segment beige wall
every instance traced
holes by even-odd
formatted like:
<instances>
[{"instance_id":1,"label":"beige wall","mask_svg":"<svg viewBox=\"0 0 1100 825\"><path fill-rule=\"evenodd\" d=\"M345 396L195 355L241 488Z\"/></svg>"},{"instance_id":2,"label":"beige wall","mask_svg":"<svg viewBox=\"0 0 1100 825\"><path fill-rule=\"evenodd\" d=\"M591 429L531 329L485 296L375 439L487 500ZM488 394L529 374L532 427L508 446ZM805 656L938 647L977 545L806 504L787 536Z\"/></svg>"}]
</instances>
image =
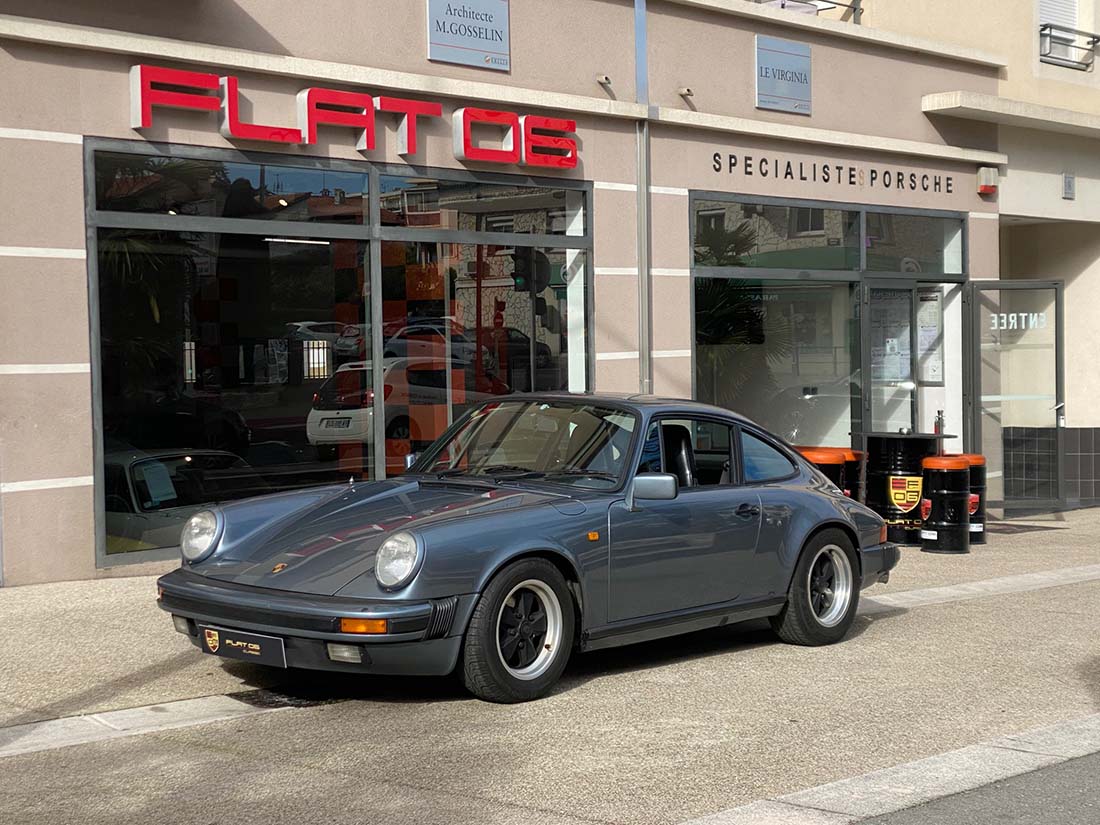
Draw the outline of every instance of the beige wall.
<instances>
[{"instance_id":1,"label":"beige wall","mask_svg":"<svg viewBox=\"0 0 1100 825\"><path fill-rule=\"evenodd\" d=\"M933 122L921 113L921 96L953 88L994 94L997 86L996 70L867 44L854 47L850 42L815 33L791 30L747 19L668 3L652 2L649 21L650 98L656 105L804 126L988 149L995 145L995 131L986 124L956 121ZM757 33L809 44L812 50L813 115L808 116L755 109L755 37ZM695 92L689 103L679 96L678 89L687 86Z\"/></svg>"},{"instance_id":2,"label":"beige wall","mask_svg":"<svg viewBox=\"0 0 1100 825\"><path fill-rule=\"evenodd\" d=\"M1100 141L1068 135L1000 126L1000 148L1010 156L1010 164L1001 180L1000 193L1001 212L1005 214L1062 220L1100 222ZM1076 178L1076 198L1072 200L1063 199L1063 173L1075 174Z\"/></svg>"},{"instance_id":3,"label":"beige wall","mask_svg":"<svg viewBox=\"0 0 1100 825\"><path fill-rule=\"evenodd\" d=\"M888 31L957 44L994 52L1004 57L1008 65L997 85L996 93L1003 97L1095 114L1100 113L1100 74L1040 62L1039 56L1039 27L1038 0L922 0L918 3L902 3L895 0L864 0L863 25ZM1078 29L1091 32L1100 28L1099 3L1094 0L1080 0Z\"/></svg>"},{"instance_id":4,"label":"beige wall","mask_svg":"<svg viewBox=\"0 0 1100 825\"><path fill-rule=\"evenodd\" d=\"M293 4L263 0L222 0L200 3L151 3L140 0L76 3L66 0L6 0L2 12L277 54L499 84L631 100L634 96L633 42L633 3L629 0L555 0L548 2L513 0L510 21L513 71L501 72L427 61L425 0L321 0ZM598 74L608 74L614 81L606 93L595 79Z\"/></svg>"}]
</instances>

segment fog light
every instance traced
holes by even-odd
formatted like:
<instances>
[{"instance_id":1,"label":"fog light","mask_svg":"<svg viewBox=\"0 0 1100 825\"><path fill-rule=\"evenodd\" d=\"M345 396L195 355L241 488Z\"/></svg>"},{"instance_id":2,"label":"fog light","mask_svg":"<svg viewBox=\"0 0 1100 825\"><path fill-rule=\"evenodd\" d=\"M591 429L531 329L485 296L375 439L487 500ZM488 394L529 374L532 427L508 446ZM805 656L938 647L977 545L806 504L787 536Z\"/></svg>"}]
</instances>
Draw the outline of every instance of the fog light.
<instances>
[{"instance_id":1,"label":"fog light","mask_svg":"<svg viewBox=\"0 0 1100 825\"><path fill-rule=\"evenodd\" d=\"M352 634L367 634L374 635L387 633L388 623L386 619L378 619L350 618L346 617L340 619L340 632Z\"/></svg>"},{"instance_id":2,"label":"fog light","mask_svg":"<svg viewBox=\"0 0 1100 825\"><path fill-rule=\"evenodd\" d=\"M330 660L357 664L362 662L362 650L357 646L332 643L326 643L328 656Z\"/></svg>"},{"instance_id":3,"label":"fog light","mask_svg":"<svg viewBox=\"0 0 1100 825\"><path fill-rule=\"evenodd\" d=\"M175 630L180 633L187 635L191 635L190 626L188 619L182 616L176 615L172 615L172 619Z\"/></svg>"}]
</instances>

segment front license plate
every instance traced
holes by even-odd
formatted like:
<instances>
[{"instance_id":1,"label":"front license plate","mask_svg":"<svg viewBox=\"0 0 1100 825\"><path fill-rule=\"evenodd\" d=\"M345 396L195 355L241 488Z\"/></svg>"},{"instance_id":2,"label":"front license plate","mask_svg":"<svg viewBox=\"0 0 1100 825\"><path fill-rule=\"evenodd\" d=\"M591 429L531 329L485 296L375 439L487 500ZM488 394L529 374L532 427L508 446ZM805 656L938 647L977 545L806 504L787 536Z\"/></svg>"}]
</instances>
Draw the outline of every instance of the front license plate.
<instances>
[{"instance_id":1,"label":"front license plate","mask_svg":"<svg viewBox=\"0 0 1100 825\"><path fill-rule=\"evenodd\" d=\"M325 419L325 427L332 429L346 429L350 427L350 419Z\"/></svg>"},{"instance_id":2,"label":"front license plate","mask_svg":"<svg viewBox=\"0 0 1100 825\"><path fill-rule=\"evenodd\" d=\"M279 667L286 667L284 640L278 637L243 632L216 626L199 625L198 629L201 647L204 652L228 658Z\"/></svg>"}]
</instances>

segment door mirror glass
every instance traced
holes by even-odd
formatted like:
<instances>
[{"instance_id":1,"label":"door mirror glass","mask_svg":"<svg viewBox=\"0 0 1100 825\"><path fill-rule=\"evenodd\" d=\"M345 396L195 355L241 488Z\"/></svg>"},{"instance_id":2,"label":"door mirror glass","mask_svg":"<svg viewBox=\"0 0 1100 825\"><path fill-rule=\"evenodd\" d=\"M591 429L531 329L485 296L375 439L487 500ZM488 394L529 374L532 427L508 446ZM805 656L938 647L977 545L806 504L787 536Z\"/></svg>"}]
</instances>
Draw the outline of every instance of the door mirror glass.
<instances>
[{"instance_id":1,"label":"door mirror glass","mask_svg":"<svg viewBox=\"0 0 1100 825\"><path fill-rule=\"evenodd\" d=\"M632 486L632 498L638 500L672 500L678 496L678 481L675 475L667 473L644 473L636 476Z\"/></svg>"},{"instance_id":2,"label":"door mirror glass","mask_svg":"<svg viewBox=\"0 0 1100 825\"><path fill-rule=\"evenodd\" d=\"M412 452L404 455L404 465L406 470L410 469L416 462L419 458L420 454L416 452Z\"/></svg>"}]
</instances>

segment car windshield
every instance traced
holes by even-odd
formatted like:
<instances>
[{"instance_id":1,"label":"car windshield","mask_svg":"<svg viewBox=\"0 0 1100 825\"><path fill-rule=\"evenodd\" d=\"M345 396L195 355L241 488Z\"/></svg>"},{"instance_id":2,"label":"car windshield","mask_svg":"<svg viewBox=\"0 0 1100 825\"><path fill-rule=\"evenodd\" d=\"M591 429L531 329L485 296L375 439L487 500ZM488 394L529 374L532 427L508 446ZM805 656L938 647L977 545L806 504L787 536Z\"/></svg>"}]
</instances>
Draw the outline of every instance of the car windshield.
<instances>
[{"instance_id":1,"label":"car windshield","mask_svg":"<svg viewBox=\"0 0 1100 825\"><path fill-rule=\"evenodd\" d=\"M446 441L435 446L416 470L446 476L480 476L503 480L511 478L538 479L598 489L613 489L620 484L625 473L632 437L637 425L637 416L631 412L598 405L565 401L517 401L492 402L480 408Z\"/></svg>"},{"instance_id":2,"label":"car windshield","mask_svg":"<svg viewBox=\"0 0 1100 825\"><path fill-rule=\"evenodd\" d=\"M131 465L130 474L139 509L145 512L227 501L270 492L270 488L249 465L234 455L226 453L197 453L189 455L169 456L143 460Z\"/></svg>"}]
</instances>

